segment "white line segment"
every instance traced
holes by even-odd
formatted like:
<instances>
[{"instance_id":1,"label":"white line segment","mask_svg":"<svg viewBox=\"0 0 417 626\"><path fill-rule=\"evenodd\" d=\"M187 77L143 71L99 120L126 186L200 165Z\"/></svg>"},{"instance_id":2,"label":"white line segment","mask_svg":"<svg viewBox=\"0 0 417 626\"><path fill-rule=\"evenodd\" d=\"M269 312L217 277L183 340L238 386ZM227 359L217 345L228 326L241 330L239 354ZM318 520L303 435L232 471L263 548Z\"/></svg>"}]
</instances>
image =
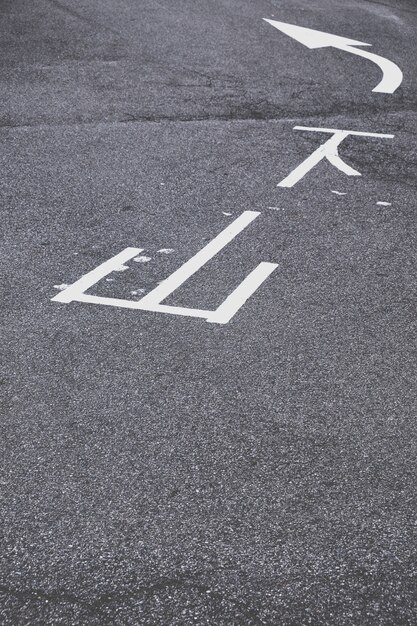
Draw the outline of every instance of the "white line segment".
<instances>
[{"instance_id":1,"label":"white line segment","mask_svg":"<svg viewBox=\"0 0 417 626\"><path fill-rule=\"evenodd\" d=\"M238 286L224 301L218 308L207 317L207 322L214 323L227 324L230 320L260 286L279 265L275 263L261 262Z\"/></svg>"}]
</instances>

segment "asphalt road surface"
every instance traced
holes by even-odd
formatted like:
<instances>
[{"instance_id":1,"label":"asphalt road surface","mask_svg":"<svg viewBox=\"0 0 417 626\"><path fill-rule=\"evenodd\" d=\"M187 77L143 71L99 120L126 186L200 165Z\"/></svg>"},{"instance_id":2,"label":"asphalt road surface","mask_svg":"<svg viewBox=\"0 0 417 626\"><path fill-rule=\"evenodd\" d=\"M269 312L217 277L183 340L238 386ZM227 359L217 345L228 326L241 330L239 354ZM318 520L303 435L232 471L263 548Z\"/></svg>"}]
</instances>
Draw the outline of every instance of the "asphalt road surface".
<instances>
[{"instance_id":1,"label":"asphalt road surface","mask_svg":"<svg viewBox=\"0 0 417 626\"><path fill-rule=\"evenodd\" d=\"M1 625L263 625L396 626L416 624L416 370L417 4L408 0L0 0L1 317ZM214 312L261 262L278 265L226 324L215 323L199 317L77 301L51 301L67 287L129 246L143 251L89 288L88 294L137 302L247 212L260 214L164 301L164 305ZM372 44L368 50L400 66L403 82L393 93L372 92L383 76L375 63L338 48L309 49L261 18L294 24ZM289 189L277 185L332 135L293 126L395 135L391 138L348 136L339 146L340 157L363 176L350 176L323 160Z\"/></svg>"}]
</instances>

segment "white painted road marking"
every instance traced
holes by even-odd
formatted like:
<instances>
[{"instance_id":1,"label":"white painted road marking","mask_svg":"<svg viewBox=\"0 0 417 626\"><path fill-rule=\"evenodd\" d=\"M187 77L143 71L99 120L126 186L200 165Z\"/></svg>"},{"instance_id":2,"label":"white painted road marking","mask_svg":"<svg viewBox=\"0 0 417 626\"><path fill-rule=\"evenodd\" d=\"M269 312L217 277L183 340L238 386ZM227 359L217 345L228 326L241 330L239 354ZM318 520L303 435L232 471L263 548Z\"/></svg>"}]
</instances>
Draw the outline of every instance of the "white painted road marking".
<instances>
[{"instance_id":1,"label":"white painted road marking","mask_svg":"<svg viewBox=\"0 0 417 626\"><path fill-rule=\"evenodd\" d=\"M294 186L300 180L314 167L322 160L326 159L335 167L349 176L361 176L361 173L346 164L340 157L338 153L338 147L343 140L350 135L383 138L393 138L394 135L383 134L324 128L294 126L294 130L303 130L315 132L331 133L333 136L318 148L276 186L289 188Z\"/></svg>"},{"instance_id":2,"label":"white painted road marking","mask_svg":"<svg viewBox=\"0 0 417 626\"><path fill-rule=\"evenodd\" d=\"M226 324L277 267L275 263L261 262L224 301L215 311L204 310L160 304L210 260L252 222L261 213L252 211L246 211L235 220L215 238L154 289L138 301L134 301L90 295L84 292L124 263L139 254L144 249L132 248L127 248L87 274L66 289L55 296L52 300L57 302L66 303L76 301L148 311L195 317L205 318L207 322Z\"/></svg>"},{"instance_id":3,"label":"white painted road marking","mask_svg":"<svg viewBox=\"0 0 417 626\"><path fill-rule=\"evenodd\" d=\"M278 264L266 262L261 262L238 286L224 301L217 310L207 318L207 322L224 324L228 322L237 312L250 297L261 285L278 266Z\"/></svg>"},{"instance_id":4,"label":"white painted road marking","mask_svg":"<svg viewBox=\"0 0 417 626\"><path fill-rule=\"evenodd\" d=\"M381 81L372 91L374 92L392 94L401 85L403 78L403 74L400 68L393 62L383 57L362 49L359 49L355 46L368 46L373 45L351 39L299 26L264 18L264 20L282 32L311 49L330 47L336 48L370 60L379 66L383 73L383 77Z\"/></svg>"},{"instance_id":5,"label":"white painted road marking","mask_svg":"<svg viewBox=\"0 0 417 626\"><path fill-rule=\"evenodd\" d=\"M131 259L135 256L143 251L143 249L133 248L127 248L85 275L56 296L51 300L63 303L69 303L74 300L83 301L86 296L84 292L109 274L117 270L118 267ZM87 296L90 298L95 298L95 296Z\"/></svg>"}]
</instances>

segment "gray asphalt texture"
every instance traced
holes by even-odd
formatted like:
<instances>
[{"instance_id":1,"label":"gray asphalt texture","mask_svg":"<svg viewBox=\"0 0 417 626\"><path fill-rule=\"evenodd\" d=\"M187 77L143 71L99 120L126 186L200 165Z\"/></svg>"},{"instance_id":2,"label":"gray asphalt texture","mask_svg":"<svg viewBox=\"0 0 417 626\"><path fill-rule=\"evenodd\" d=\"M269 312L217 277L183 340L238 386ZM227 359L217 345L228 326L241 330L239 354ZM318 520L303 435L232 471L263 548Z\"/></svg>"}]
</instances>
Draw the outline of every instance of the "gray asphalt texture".
<instances>
[{"instance_id":1,"label":"gray asphalt texture","mask_svg":"<svg viewBox=\"0 0 417 626\"><path fill-rule=\"evenodd\" d=\"M215 0L2 0L0 4L1 312L1 488L0 623L7 625L330 625L409 625L416 623L416 249L417 125L416 4L411 0ZM150 290L246 210L260 211L260 217L166 302L214 309L261 260L280 265L230 322L220 326L197 319L78 303L51 303L59 284L69 284L128 246L143 248L151 259L94 286L93 293L129 299L135 289ZM372 43L373 51L399 64L405 81L393 95L373 93L381 71L370 62L334 49L309 50L263 21L264 16ZM363 174L353 179L323 162L291 190L276 185L329 136L292 130L297 125L395 134L394 139L350 137L340 146L340 156Z\"/></svg>"}]
</instances>

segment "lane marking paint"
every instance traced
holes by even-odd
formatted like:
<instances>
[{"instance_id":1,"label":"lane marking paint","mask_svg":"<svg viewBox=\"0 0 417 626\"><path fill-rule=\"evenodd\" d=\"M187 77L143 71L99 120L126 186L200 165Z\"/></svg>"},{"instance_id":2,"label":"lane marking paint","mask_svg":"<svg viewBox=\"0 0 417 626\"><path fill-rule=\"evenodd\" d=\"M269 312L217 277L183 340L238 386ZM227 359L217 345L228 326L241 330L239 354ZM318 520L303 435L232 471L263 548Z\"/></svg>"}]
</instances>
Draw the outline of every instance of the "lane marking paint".
<instances>
[{"instance_id":1,"label":"lane marking paint","mask_svg":"<svg viewBox=\"0 0 417 626\"><path fill-rule=\"evenodd\" d=\"M361 176L361 173L351 167L342 160L338 153L338 147L344 139L350 135L357 136L385 138L393 138L394 135L375 133L370 133L346 130L323 128L295 126L293 130L303 130L312 132L329 133L334 135L318 148L277 185L279 187L284 187L288 188L292 187L298 182L314 167L322 160L326 159L335 167L344 173L349 176Z\"/></svg>"},{"instance_id":2,"label":"lane marking paint","mask_svg":"<svg viewBox=\"0 0 417 626\"><path fill-rule=\"evenodd\" d=\"M367 59L378 65L383 74L382 80L372 91L372 92L393 94L403 81L403 74L400 68L393 62L381 56L356 47L357 46L372 46L370 44L312 29L264 18L264 20L282 32L310 49L315 49L327 47L333 47Z\"/></svg>"},{"instance_id":3,"label":"lane marking paint","mask_svg":"<svg viewBox=\"0 0 417 626\"><path fill-rule=\"evenodd\" d=\"M55 296L52 301L66 303L73 301L98 304L147 311L203 318L208 322L222 324L227 324L249 298L278 266L276 263L261 262L223 302L215 311L167 305L161 303L172 294L185 282L218 253L252 222L259 216L260 212L250 211L245 211L225 229L196 254L150 292L138 301L111 298L86 294L85 291L104 278L121 265L141 253L144 249L132 248L127 248L82 277L72 285Z\"/></svg>"}]
</instances>

